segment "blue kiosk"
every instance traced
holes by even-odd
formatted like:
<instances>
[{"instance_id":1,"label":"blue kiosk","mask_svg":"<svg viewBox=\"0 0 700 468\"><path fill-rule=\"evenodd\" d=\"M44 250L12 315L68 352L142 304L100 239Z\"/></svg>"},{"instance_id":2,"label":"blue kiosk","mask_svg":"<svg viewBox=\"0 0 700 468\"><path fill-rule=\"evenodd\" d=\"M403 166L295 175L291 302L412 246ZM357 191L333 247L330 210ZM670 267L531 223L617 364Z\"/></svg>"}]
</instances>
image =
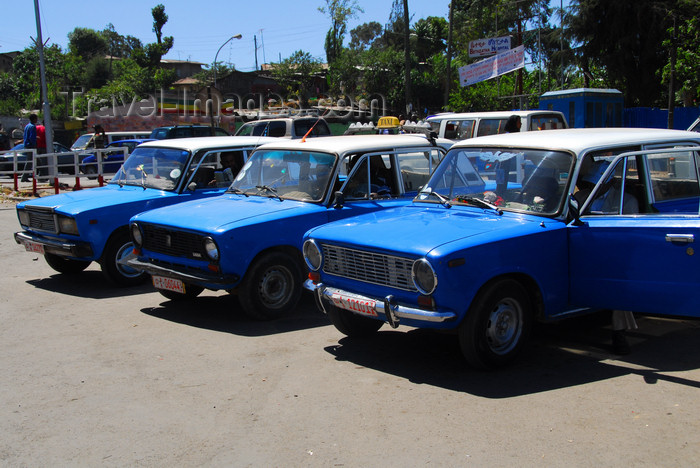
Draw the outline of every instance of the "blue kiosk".
<instances>
[{"instance_id":1,"label":"blue kiosk","mask_svg":"<svg viewBox=\"0 0 700 468\"><path fill-rule=\"evenodd\" d=\"M539 108L543 110L560 111L566 116L569 126L576 128L601 127L623 127L623 95L621 91L614 89L579 88L577 89L545 92L540 98Z\"/></svg>"}]
</instances>

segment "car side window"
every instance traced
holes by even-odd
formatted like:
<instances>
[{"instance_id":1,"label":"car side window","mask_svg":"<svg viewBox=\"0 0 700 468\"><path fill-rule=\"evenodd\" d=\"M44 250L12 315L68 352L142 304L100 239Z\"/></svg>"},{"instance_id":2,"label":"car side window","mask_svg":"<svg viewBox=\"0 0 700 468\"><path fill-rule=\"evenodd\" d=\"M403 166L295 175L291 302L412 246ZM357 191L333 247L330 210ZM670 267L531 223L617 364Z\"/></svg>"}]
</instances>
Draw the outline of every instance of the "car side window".
<instances>
[{"instance_id":1,"label":"car side window","mask_svg":"<svg viewBox=\"0 0 700 468\"><path fill-rule=\"evenodd\" d=\"M415 152L401 153L397 154L397 158L400 171L401 181L406 192L412 192L417 191L426 184L433 170L437 165L440 159L440 152L436 149L423 152Z\"/></svg>"},{"instance_id":2,"label":"car side window","mask_svg":"<svg viewBox=\"0 0 700 468\"><path fill-rule=\"evenodd\" d=\"M653 211L658 213L699 214L700 186L698 174L699 156L697 151L669 153L651 154L647 155L647 161L652 199L651 204Z\"/></svg>"},{"instance_id":3,"label":"car side window","mask_svg":"<svg viewBox=\"0 0 700 468\"><path fill-rule=\"evenodd\" d=\"M188 172L187 188L193 183L196 184L195 190L198 190L216 187L216 179L215 172L219 165L221 154L218 152L204 152L195 156Z\"/></svg>"},{"instance_id":4,"label":"car side window","mask_svg":"<svg viewBox=\"0 0 700 468\"><path fill-rule=\"evenodd\" d=\"M351 172L347 181L343 188L346 199L370 199L389 198L398 194L397 184L393 175L393 170L392 159L390 155L385 155L376 154L372 155L356 156L349 163Z\"/></svg>"}]
</instances>

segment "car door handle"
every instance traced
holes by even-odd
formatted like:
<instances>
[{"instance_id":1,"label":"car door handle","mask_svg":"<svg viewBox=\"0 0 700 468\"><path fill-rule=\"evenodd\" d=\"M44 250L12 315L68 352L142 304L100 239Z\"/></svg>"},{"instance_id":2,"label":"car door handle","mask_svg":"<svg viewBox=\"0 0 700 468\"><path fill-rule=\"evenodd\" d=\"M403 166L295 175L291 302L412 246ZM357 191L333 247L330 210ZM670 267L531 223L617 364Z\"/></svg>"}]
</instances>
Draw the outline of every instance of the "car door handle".
<instances>
[{"instance_id":1,"label":"car door handle","mask_svg":"<svg viewBox=\"0 0 700 468\"><path fill-rule=\"evenodd\" d=\"M667 242L678 243L694 243L694 234L667 234L665 238Z\"/></svg>"}]
</instances>

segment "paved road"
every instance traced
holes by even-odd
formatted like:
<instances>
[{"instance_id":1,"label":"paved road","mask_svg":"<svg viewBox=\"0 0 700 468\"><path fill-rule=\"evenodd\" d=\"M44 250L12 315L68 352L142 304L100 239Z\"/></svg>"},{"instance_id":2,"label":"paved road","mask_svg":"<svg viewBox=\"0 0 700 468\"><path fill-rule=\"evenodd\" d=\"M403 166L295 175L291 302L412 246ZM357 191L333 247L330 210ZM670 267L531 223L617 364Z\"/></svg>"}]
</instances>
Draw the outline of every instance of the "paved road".
<instances>
[{"instance_id":1,"label":"paved road","mask_svg":"<svg viewBox=\"0 0 700 468\"><path fill-rule=\"evenodd\" d=\"M0 409L0 464L6 466L422 466L696 466L700 457L700 420L697 413L700 390L700 323L642 318L632 341L634 354L617 361L607 351L609 332L599 321L586 321L539 328L534 342L517 365L495 373L474 372L464 367L455 337L405 329L381 331L372 339L361 343L343 338L314 307L308 296L290 318L261 324L244 318L234 297L210 292L188 305L170 303L148 286L116 290L105 283L96 265L76 277L56 275L41 258L22 250L11 237L17 226L13 203L0 203L0 256L3 274L0 284Z\"/></svg>"}]
</instances>

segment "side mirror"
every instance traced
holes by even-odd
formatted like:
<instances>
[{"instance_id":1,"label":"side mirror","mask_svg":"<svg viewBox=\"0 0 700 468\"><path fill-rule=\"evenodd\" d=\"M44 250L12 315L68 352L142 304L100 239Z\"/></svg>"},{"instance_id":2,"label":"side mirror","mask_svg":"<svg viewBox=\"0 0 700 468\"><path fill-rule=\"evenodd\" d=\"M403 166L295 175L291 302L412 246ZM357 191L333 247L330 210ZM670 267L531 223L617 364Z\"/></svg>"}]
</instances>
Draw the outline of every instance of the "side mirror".
<instances>
[{"instance_id":1,"label":"side mirror","mask_svg":"<svg viewBox=\"0 0 700 468\"><path fill-rule=\"evenodd\" d=\"M577 199L572 194L569 198L568 205L570 215L573 219L573 224L576 226L580 226L585 224L580 219L580 207Z\"/></svg>"},{"instance_id":2,"label":"side mirror","mask_svg":"<svg viewBox=\"0 0 700 468\"><path fill-rule=\"evenodd\" d=\"M188 190L192 191L196 191L197 187L197 183L195 182L191 182L187 187Z\"/></svg>"},{"instance_id":3,"label":"side mirror","mask_svg":"<svg viewBox=\"0 0 700 468\"><path fill-rule=\"evenodd\" d=\"M343 207L344 203L344 193L341 191L335 191L334 194L333 206L334 208L339 209Z\"/></svg>"}]
</instances>

